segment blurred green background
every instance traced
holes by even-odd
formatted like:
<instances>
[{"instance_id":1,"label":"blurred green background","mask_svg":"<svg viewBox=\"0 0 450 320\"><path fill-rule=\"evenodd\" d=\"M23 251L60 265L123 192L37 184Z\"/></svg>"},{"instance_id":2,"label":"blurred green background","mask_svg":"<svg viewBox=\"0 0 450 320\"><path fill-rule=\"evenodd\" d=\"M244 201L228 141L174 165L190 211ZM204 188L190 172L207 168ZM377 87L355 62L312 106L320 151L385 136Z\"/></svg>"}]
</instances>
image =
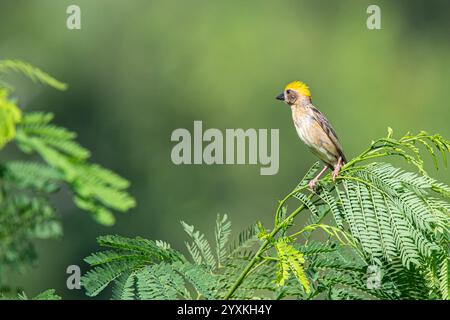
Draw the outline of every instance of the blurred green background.
<instances>
[{"instance_id":1,"label":"blurred green background","mask_svg":"<svg viewBox=\"0 0 450 320\"><path fill-rule=\"evenodd\" d=\"M438 1L219 1L79 0L75 1L33 0L0 1L0 59L21 59L37 66L70 85L68 92L59 92L23 81L15 93L24 110L43 110L55 112L58 123L78 132L81 144L92 150L93 160L120 173L132 182L131 193L137 198L138 206L128 213L118 215L116 225L110 228L99 226L85 213L75 208L67 194L63 194L56 199L64 224L64 237L60 240L38 242L39 262L22 275L11 274L9 281L24 288L29 295L53 287L65 298L84 298L83 292L66 288L66 266L76 264L87 270L81 259L96 249L95 236L112 233L166 240L183 251L185 236L178 221L183 220L209 232L210 240L217 213L229 213L236 232L260 219L270 227L277 201L293 187L308 167L316 160L299 141L293 127L289 108L274 99L288 81L299 79L311 86L314 104L329 118L339 135L348 158L355 156L373 140L386 134L386 127L391 126L397 135L425 130L450 138L450 41L450 2ZM172 131L177 128L193 129L193 120L202 120L204 128L280 128L280 170L276 176L259 176L259 165L175 166L170 159ZM81 7L82 30L66 29L66 7L74 3ZM370 3L381 6L382 30L366 29L367 8ZM429 170L431 174L448 183L450 179L448 170Z\"/></svg>"}]
</instances>

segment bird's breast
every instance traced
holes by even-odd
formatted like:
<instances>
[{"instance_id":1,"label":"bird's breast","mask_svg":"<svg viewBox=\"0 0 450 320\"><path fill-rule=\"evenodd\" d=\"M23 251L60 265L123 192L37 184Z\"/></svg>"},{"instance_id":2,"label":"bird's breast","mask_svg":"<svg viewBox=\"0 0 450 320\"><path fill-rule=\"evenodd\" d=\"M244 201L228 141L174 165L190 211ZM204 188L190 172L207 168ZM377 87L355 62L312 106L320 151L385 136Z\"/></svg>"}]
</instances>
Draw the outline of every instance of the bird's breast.
<instances>
[{"instance_id":1,"label":"bird's breast","mask_svg":"<svg viewBox=\"0 0 450 320\"><path fill-rule=\"evenodd\" d=\"M310 146L314 143L313 138L311 134L312 129L314 125L315 121L313 117L304 112L293 112L292 114L295 127L298 135L303 142L309 146Z\"/></svg>"},{"instance_id":2,"label":"bird's breast","mask_svg":"<svg viewBox=\"0 0 450 320\"><path fill-rule=\"evenodd\" d=\"M292 112L293 120L297 133L300 138L308 147L312 152L322 160L327 163L334 163L336 160L336 151L334 145L315 118L306 111L298 110L293 110Z\"/></svg>"}]
</instances>

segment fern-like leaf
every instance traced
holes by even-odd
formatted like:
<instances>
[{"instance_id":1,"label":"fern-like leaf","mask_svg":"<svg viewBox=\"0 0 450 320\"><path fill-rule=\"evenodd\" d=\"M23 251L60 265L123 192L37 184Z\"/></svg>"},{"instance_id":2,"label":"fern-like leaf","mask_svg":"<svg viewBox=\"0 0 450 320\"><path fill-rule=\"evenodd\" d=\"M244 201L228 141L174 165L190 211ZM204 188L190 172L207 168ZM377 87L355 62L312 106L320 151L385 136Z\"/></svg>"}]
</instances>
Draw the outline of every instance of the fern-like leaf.
<instances>
[{"instance_id":1,"label":"fern-like leaf","mask_svg":"<svg viewBox=\"0 0 450 320\"><path fill-rule=\"evenodd\" d=\"M20 73L24 75L30 79L35 82L39 82L50 86L56 89L61 90L65 90L67 87L67 85L57 80L48 74L37 68L29 64L19 60L2 60L0 63L0 74L9 71L14 71Z\"/></svg>"}]
</instances>

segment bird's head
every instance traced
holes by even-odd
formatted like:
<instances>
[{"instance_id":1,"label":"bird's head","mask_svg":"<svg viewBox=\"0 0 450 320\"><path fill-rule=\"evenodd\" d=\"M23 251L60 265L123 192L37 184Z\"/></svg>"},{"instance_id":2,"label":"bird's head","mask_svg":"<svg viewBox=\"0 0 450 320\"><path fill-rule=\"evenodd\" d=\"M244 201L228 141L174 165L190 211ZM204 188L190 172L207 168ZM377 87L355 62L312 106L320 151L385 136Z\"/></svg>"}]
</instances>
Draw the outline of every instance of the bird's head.
<instances>
[{"instance_id":1,"label":"bird's head","mask_svg":"<svg viewBox=\"0 0 450 320\"><path fill-rule=\"evenodd\" d=\"M286 85L283 92L277 96L276 95L276 99L283 101L287 104L290 105L299 104L302 99L306 99L310 101L311 95L310 91L308 87L305 83L298 81L294 81Z\"/></svg>"}]
</instances>

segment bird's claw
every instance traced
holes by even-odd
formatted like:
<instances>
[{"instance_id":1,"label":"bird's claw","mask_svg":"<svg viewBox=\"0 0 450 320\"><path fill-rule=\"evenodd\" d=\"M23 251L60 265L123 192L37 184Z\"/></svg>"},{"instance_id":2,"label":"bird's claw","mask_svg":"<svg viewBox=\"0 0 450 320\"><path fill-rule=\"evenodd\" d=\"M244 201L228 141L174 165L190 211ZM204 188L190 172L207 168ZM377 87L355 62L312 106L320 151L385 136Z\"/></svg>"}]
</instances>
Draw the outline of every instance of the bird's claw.
<instances>
[{"instance_id":1,"label":"bird's claw","mask_svg":"<svg viewBox=\"0 0 450 320\"><path fill-rule=\"evenodd\" d=\"M317 181L316 179L313 179L309 181L308 185L310 190L313 191L314 191L316 187Z\"/></svg>"},{"instance_id":2,"label":"bird's claw","mask_svg":"<svg viewBox=\"0 0 450 320\"><path fill-rule=\"evenodd\" d=\"M339 171L336 171L336 170L332 172L332 179L335 184L336 180L336 179L339 173Z\"/></svg>"},{"instance_id":3,"label":"bird's claw","mask_svg":"<svg viewBox=\"0 0 450 320\"><path fill-rule=\"evenodd\" d=\"M332 179L334 183L336 182L336 178L338 177L340 170L342 166L340 159L338 163L339 164L337 164L332 173Z\"/></svg>"}]
</instances>

